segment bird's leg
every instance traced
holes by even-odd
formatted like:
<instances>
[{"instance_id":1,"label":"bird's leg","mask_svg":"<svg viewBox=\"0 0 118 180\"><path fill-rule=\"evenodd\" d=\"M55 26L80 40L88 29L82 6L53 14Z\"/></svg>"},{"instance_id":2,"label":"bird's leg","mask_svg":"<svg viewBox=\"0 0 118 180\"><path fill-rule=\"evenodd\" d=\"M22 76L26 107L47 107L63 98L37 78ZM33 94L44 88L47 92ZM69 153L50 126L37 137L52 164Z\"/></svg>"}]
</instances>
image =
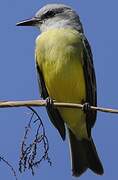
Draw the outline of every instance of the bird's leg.
<instances>
[{"instance_id":1,"label":"bird's leg","mask_svg":"<svg viewBox=\"0 0 118 180\"><path fill-rule=\"evenodd\" d=\"M46 100L47 107L51 112L54 108L53 99L51 97L47 97Z\"/></svg>"},{"instance_id":2,"label":"bird's leg","mask_svg":"<svg viewBox=\"0 0 118 180\"><path fill-rule=\"evenodd\" d=\"M89 103L87 102L86 101L83 105L83 106L82 110L86 113L90 111L91 109L91 107Z\"/></svg>"}]
</instances>

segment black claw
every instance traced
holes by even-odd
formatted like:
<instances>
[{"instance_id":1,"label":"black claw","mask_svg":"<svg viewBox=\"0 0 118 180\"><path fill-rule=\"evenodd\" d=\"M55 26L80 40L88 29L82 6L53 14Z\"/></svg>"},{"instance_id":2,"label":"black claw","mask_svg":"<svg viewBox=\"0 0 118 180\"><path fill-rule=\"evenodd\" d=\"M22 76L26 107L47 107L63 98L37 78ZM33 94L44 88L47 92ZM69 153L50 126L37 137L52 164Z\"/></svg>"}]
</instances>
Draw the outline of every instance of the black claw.
<instances>
[{"instance_id":1,"label":"black claw","mask_svg":"<svg viewBox=\"0 0 118 180\"><path fill-rule=\"evenodd\" d=\"M50 98L52 97L47 97L46 99L47 107L48 109L53 110L54 108L53 101L54 100Z\"/></svg>"},{"instance_id":2,"label":"black claw","mask_svg":"<svg viewBox=\"0 0 118 180\"><path fill-rule=\"evenodd\" d=\"M89 103L87 102L83 104L83 106L82 110L86 113L90 111L91 109L91 107Z\"/></svg>"}]
</instances>

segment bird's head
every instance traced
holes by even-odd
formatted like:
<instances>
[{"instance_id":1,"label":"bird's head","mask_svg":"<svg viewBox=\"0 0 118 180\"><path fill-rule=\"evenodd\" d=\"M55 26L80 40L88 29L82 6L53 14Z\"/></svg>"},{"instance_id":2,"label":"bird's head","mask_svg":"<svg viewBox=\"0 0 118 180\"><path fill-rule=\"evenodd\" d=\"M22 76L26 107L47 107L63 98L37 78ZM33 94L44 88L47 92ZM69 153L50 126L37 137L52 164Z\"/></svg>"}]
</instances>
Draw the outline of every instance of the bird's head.
<instances>
[{"instance_id":1,"label":"bird's head","mask_svg":"<svg viewBox=\"0 0 118 180\"><path fill-rule=\"evenodd\" d=\"M82 26L80 21L79 17L75 11L71 9L72 8L68 6L63 4L48 4L40 9L33 18L22 21L17 23L16 25L19 26L35 26L39 28L41 32L43 31L47 31L47 29L52 28L64 28L68 27L70 28L74 28L82 32L83 32Z\"/></svg>"}]
</instances>

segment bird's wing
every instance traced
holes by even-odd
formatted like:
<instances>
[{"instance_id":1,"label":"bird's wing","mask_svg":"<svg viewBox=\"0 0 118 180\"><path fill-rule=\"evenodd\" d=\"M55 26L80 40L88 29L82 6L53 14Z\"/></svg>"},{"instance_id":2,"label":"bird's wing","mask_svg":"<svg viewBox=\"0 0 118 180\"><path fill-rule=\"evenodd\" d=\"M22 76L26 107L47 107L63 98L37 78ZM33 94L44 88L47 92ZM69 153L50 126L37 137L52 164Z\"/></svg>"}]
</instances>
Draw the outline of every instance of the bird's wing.
<instances>
[{"instance_id":1,"label":"bird's wing","mask_svg":"<svg viewBox=\"0 0 118 180\"><path fill-rule=\"evenodd\" d=\"M65 140L66 133L65 128L64 122L63 119L62 119L60 114L56 108L48 108L47 106L47 112L51 121L53 124L58 130L63 140ZM45 84L43 77L43 75L38 64L36 64L37 68L38 76L38 80L40 91L41 96L43 99L47 99L45 98L49 97Z\"/></svg>"},{"instance_id":2,"label":"bird's wing","mask_svg":"<svg viewBox=\"0 0 118 180\"><path fill-rule=\"evenodd\" d=\"M83 51L83 66L85 79L86 85L86 102L90 103L91 106L97 106L97 94L96 81L94 68L93 61L93 57L92 53L91 48L88 41L84 35L82 34ZM91 135L91 129L94 125L96 120L96 111L94 111L90 110L86 115L86 118L87 128L89 136Z\"/></svg>"},{"instance_id":3,"label":"bird's wing","mask_svg":"<svg viewBox=\"0 0 118 180\"><path fill-rule=\"evenodd\" d=\"M71 152L72 163L72 167L73 175L76 176L80 176L88 167L92 169L93 171L99 173L97 174L101 174L103 173L103 169L100 161L94 146L91 141L77 140L73 133L72 133L70 129L68 129L70 142ZM90 105L97 106L97 98L96 85L95 70L94 72L93 57L92 52L88 41L84 35L82 34L83 53L83 63L82 61L84 73L86 86L86 102L90 103ZM86 113L86 119L87 129L89 137L91 136L91 129L94 125L96 118L96 111L93 111L91 110ZM89 162L89 167L88 164L88 160Z\"/></svg>"}]
</instances>

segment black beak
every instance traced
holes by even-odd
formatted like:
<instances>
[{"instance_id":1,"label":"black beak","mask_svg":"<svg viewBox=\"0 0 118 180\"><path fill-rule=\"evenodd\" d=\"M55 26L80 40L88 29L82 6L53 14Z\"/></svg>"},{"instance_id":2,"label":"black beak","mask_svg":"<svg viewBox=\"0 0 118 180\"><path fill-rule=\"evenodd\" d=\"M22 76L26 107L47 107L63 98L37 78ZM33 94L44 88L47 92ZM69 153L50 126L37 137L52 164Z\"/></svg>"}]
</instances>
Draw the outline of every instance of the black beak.
<instances>
[{"instance_id":1,"label":"black beak","mask_svg":"<svg viewBox=\"0 0 118 180\"><path fill-rule=\"evenodd\" d=\"M41 23L41 20L39 18L35 17L33 17L33 18L25 20L22 21L17 23L16 26L35 26L37 24Z\"/></svg>"}]
</instances>

